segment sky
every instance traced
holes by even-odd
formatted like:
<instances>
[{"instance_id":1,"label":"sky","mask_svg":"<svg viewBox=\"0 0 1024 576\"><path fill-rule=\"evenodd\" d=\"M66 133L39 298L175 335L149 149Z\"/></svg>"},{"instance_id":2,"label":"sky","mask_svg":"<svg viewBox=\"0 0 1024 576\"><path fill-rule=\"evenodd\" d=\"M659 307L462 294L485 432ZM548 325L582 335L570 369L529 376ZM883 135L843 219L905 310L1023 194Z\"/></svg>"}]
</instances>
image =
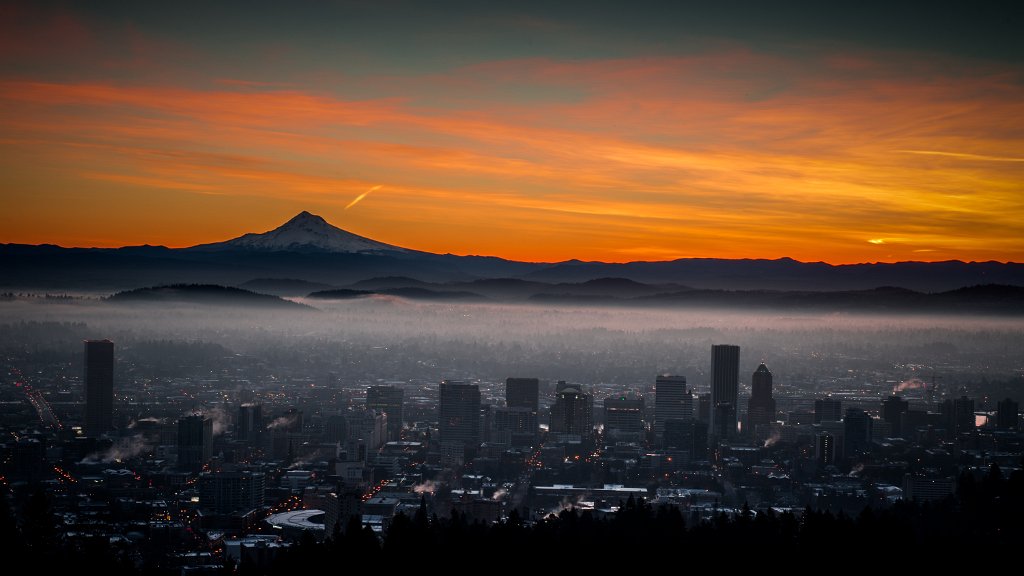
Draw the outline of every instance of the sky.
<instances>
[{"instance_id":1,"label":"sky","mask_svg":"<svg viewBox=\"0 0 1024 576\"><path fill-rule=\"evenodd\" d=\"M836 263L956 259L1024 262L1024 27L1024 2L766 2L392 2L0 2L0 242L104 247L147 244L181 247L272 229L305 209L346 230L392 244L439 253L492 255L528 261L600 260L613 262L686 258L789 258Z\"/></svg>"}]
</instances>

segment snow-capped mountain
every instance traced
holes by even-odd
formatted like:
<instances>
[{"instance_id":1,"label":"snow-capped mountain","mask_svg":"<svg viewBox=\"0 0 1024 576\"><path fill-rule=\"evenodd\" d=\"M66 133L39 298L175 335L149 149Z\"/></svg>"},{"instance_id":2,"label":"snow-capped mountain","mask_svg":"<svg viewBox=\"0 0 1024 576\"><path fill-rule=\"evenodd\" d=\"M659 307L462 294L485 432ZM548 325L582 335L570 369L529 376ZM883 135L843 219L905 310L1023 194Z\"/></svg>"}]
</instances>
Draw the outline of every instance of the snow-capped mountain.
<instances>
[{"instance_id":1,"label":"snow-capped mountain","mask_svg":"<svg viewBox=\"0 0 1024 576\"><path fill-rule=\"evenodd\" d=\"M303 211L276 229L263 233L249 233L237 238L222 242L193 246L191 250L211 251L234 250L311 252L349 253L376 252L408 252L403 248L383 243L351 233L330 224L319 216Z\"/></svg>"}]
</instances>

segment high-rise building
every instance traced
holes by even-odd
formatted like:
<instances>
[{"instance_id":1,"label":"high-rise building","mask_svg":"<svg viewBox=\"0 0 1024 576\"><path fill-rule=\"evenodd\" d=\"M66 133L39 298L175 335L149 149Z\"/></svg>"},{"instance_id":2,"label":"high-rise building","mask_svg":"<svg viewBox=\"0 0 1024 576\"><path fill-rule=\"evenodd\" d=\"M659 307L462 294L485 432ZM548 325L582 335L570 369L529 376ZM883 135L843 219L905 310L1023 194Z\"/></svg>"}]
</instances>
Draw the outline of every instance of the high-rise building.
<instances>
[{"instance_id":1,"label":"high-rise building","mask_svg":"<svg viewBox=\"0 0 1024 576\"><path fill-rule=\"evenodd\" d=\"M1019 419L1019 403L1009 398L1007 398L997 403L996 425L998 429L1011 430L1020 430Z\"/></svg>"},{"instance_id":2,"label":"high-rise building","mask_svg":"<svg viewBox=\"0 0 1024 576\"><path fill-rule=\"evenodd\" d=\"M591 395L583 392L580 386L574 385L567 385L563 382L559 382L559 388L550 412L550 431L555 434L561 434L576 435L585 440L590 437L593 427L593 400Z\"/></svg>"},{"instance_id":3,"label":"high-rise building","mask_svg":"<svg viewBox=\"0 0 1024 576\"><path fill-rule=\"evenodd\" d=\"M817 435L815 446L815 455L819 464L824 466L834 464L836 460L836 452L835 437L831 434L827 432L822 432Z\"/></svg>"},{"instance_id":4,"label":"high-rise building","mask_svg":"<svg viewBox=\"0 0 1024 576\"><path fill-rule=\"evenodd\" d=\"M734 427L736 420L736 413L735 406L729 403L719 403L714 406L712 414L712 419L713 425L710 429L709 435L713 441L727 439L736 435L736 430Z\"/></svg>"},{"instance_id":5,"label":"high-rise building","mask_svg":"<svg viewBox=\"0 0 1024 576\"><path fill-rule=\"evenodd\" d=\"M637 434L643 431L643 421L644 401L642 397L629 397L624 395L604 398L604 420L605 432L613 436L617 434Z\"/></svg>"},{"instance_id":6,"label":"high-rise building","mask_svg":"<svg viewBox=\"0 0 1024 576\"><path fill-rule=\"evenodd\" d=\"M656 378L655 387L655 412L653 428L656 444L664 444L664 437L665 423L671 419L677 419L684 420L693 418L693 396L687 389L687 382L685 376L661 375Z\"/></svg>"},{"instance_id":7,"label":"high-rise building","mask_svg":"<svg viewBox=\"0 0 1024 576\"><path fill-rule=\"evenodd\" d=\"M738 399L740 346L732 345L712 345L711 377L711 427L712 435L719 439L725 439L734 437L737 429L736 422L736 410ZM721 421L725 417L728 421Z\"/></svg>"},{"instance_id":8,"label":"high-rise building","mask_svg":"<svg viewBox=\"0 0 1024 576\"><path fill-rule=\"evenodd\" d=\"M882 402L882 420L890 425L890 433L893 438L901 438L905 437L902 427L903 418L903 414L909 411L909 401L902 399L899 395L894 395Z\"/></svg>"},{"instance_id":9,"label":"high-rise building","mask_svg":"<svg viewBox=\"0 0 1024 576\"><path fill-rule=\"evenodd\" d=\"M439 426L440 442L446 444L462 444L464 448L475 450L481 441L480 418L480 393L478 385L452 381L445 381L440 384L439 413Z\"/></svg>"},{"instance_id":10,"label":"high-rise building","mask_svg":"<svg viewBox=\"0 0 1024 576\"><path fill-rule=\"evenodd\" d=\"M394 386L370 386L367 390L366 407L385 414L387 418L387 441L400 441L404 418L403 407L404 389Z\"/></svg>"},{"instance_id":11,"label":"high-rise building","mask_svg":"<svg viewBox=\"0 0 1024 576\"><path fill-rule=\"evenodd\" d=\"M84 358L85 406L84 429L86 436L98 436L113 429L113 406L114 344L109 340L85 340L84 345Z\"/></svg>"},{"instance_id":12,"label":"high-rise building","mask_svg":"<svg viewBox=\"0 0 1024 576\"><path fill-rule=\"evenodd\" d=\"M264 473L247 471L221 471L202 473L199 478L200 508L218 514L229 514L237 512L245 513L262 507L264 503L266 482Z\"/></svg>"},{"instance_id":13,"label":"high-rise building","mask_svg":"<svg viewBox=\"0 0 1024 576\"><path fill-rule=\"evenodd\" d=\"M712 402L710 393L706 393L697 395L697 408L696 419L707 424L709 424L711 420L711 410Z\"/></svg>"},{"instance_id":14,"label":"high-rise building","mask_svg":"<svg viewBox=\"0 0 1024 576\"><path fill-rule=\"evenodd\" d=\"M241 404L238 409L235 425L235 436L236 440L258 442L261 438L264 425L262 415L262 405L258 404Z\"/></svg>"},{"instance_id":15,"label":"high-rise building","mask_svg":"<svg viewBox=\"0 0 1024 576\"><path fill-rule=\"evenodd\" d=\"M773 375L762 362L752 375L752 393L748 402L747 425L744 433L749 436L755 436L759 426L766 427L775 420L776 403L773 397Z\"/></svg>"},{"instance_id":16,"label":"high-rise building","mask_svg":"<svg viewBox=\"0 0 1024 576\"><path fill-rule=\"evenodd\" d=\"M199 415L192 415L181 418L178 422L177 446L178 454L178 469L194 472L200 471L205 463L209 460L212 454L212 420Z\"/></svg>"},{"instance_id":17,"label":"high-rise building","mask_svg":"<svg viewBox=\"0 0 1024 576\"><path fill-rule=\"evenodd\" d=\"M506 405L510 408L526 408L531 409L535 414L539 409L539 379L535 378L507 378L506 383Z\"/></svg>"},{"instance_id":18,"label":"high-rise building","mask_svg":"<svg viewBox=\"0 0 1024 576\"><path fill-rule=\"evenodd\" d=\"M387 440L388 430L388 418L386 414L373 409L368 409L349 412L346 417L347 429L346 442L353 445L363 444L363 455L375 453L382 447Z\"/></svg>"},{"instance_id":19,"label":"high-rise building","mask_svg":"<svg viewBox=\"0 0 1024 576\"><path fill-rule=\"evenodd\" d=\"M872 433L872 428L873 420L867 413L862 410L854 408L847 408L844 419L844 458L850 458L855 457L858 453L866 451L870 449Z\"/></svg>"},{"instance_id":20,"label":"high-rise building","mask_svg":"<svg viewBox=\"0 0 1024 576\"><path fill-rule=\"evenodd\" d=\"M537 440L538 422L537 413L529 408L521 407L503 408L494 409L494 428L497 437L492 440L502 443L507 442L510 446L517 447L535 446Z\"/></svg>"},{"instance_id":21,"label":"high-rise building","mask_svg":"<svg viewBox=\"0 0 1024 576\"><path fill-rule=\"evenodd\" d=\"M705 460L708 455L708 448L707 427L705 423L690 419L670 419L665 422L664 441L665 448L689 451L690 460Z\"/></svg>"},{"instance_id":22,"label":"high-rise building","mask_svg":"<svg viewBox=\"0 0 1024 576\"><path fill-rule=\"evenodd\" d=\"M966 396L955 399L948 399L940 406L940 410L945 417L946 422L950 435L954 437L966 432L973 432L976 428L974 409L974 401Z\"/></svg>"},{"instance_id":23,"label":"high-rise building","mask_svg":"<svg viewBox=\"0 0 1024 576\"><path fill-rule=\"evenodd\" d=\"M838 422L843 420L841 403L840 399L827 398L814 400L814 423L818 424L822 422Z\"/></svg>"},{"instance_id":24,"label":"high-rise building","mask_svg":"<svg viewBox=\"0 0 1024 576\"><path fill-rule=\"evenodd\" d=\"M500 433L503 437L507 435L507 439L511 446L519 447L532 446L536 444L539 425L538 413L539 409L539 378L506 378L506 408L496 410L494 414L496 431Z\"/></svg>"}]
</instances>

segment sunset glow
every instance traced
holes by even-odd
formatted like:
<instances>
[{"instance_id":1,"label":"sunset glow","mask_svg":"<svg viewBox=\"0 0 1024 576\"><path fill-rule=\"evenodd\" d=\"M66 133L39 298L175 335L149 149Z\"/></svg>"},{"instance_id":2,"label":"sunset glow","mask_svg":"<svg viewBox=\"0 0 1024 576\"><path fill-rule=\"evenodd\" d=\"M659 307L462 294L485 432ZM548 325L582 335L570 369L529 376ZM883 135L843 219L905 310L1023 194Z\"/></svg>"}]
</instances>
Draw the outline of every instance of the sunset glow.
<instances>
[{"instance_id":1,"label":"sunset glow","mask_svg":"<svg viewBox=\"0 0 1024 576\"><path fill-rule=\"evenodd\" d=\"M484 254L523 260L660 260L688 257L789 258L836 263L947 259L1024 261L1024 78L1019 62L865 43L795 39L788 45L712 35L678 48L608 36L609 47L583 57L575 48L601 40L592 29L557 18L487 24L523 40L497 51L486 37L447 41L442 30L404 36L408 49L422 42L427 62L403 63L346 33L351 24L339 19L337 33L301 42L293 37L261 38L258 25L232 30L230 42L199 26L177 35L143 14L125 20L57 8L4 7L0 23L0 242L51 243L68 246L193 245L271 229L305 209L347 230L391 244L439 253ZM536 53L533 42L553 47Z\"/></svg>"}]
</instances>

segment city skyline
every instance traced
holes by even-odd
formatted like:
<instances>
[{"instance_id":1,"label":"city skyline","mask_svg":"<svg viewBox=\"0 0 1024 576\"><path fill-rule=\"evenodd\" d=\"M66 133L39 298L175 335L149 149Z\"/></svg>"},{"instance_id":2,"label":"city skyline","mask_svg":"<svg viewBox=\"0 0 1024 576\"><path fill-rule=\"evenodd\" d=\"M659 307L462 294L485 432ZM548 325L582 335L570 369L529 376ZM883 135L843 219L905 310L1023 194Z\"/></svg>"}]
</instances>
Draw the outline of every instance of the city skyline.
<instances>
[{"instance_id":1,"label":"city skyline","mask_svg":"<svg viewBox=\"0 0 1024 576\"><path fill-rule=\"evenodd\" d=\"M453 3L450 10L399 2L383 7L355 4L299 4L282 10L251 4L196 7L194 21L149 5L102 3L7 3L1 20L0 97L5 138L0 144L0 242L78 246L191 245L273 227L283 216L310 208L354 233L410 248L442 253L491 255L528 261L597 260L616 262L694 257L779 258L844 263L911 260L1024 261L1021 180L1024 104L1018 12L1003 6L986 12L951 6L919 11L882 5L776 7L741 1L735 10L677 3L494 7Z\"/></svg>"}]
</instances>

